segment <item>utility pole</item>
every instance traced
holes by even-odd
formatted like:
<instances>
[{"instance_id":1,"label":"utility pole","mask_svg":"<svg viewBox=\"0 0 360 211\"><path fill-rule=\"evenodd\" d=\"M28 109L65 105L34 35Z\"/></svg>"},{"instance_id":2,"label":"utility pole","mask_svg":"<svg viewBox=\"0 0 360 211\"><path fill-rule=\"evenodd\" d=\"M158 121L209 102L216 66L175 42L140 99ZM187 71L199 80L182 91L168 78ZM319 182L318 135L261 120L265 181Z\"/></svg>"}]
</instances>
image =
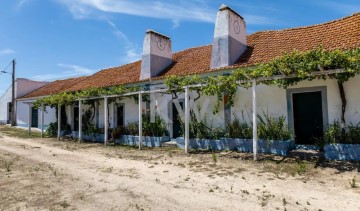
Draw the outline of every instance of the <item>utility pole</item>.
<instances>
[{"instance_id":1,"label":"utility pole","mask_svg":"<svg viewBox=\"0 0 360 211\"><path fill-rule=\"evenodd\" d=\"M12 100L11 117L11 126L15 126L16 123L15 118L15 106L16 108L15 101L15 67L16 61L15 58L12 62Z\"/></svg>"}]
</instances>

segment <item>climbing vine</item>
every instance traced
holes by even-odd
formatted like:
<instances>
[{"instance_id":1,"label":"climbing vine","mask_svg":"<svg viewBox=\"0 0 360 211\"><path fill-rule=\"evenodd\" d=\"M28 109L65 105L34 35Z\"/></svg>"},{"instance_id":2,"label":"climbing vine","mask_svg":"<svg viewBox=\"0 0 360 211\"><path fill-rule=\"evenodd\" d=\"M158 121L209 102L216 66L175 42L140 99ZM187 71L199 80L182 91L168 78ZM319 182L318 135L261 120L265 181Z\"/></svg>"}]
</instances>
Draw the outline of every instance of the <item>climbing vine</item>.
<instances>
[{"instance_id":1,"label":"climbing vine","mask_svg":"<svg viewBox=\"0 0 360 211\"><path fill-rule=\"evenodd\" d=\"M228 98L227 104L232 106L234 103L234 99L238 86L249 88L251 85L251 79L267 78L282 75L290 77L284 79L260 80L259 83L270 85L276 85L282 88L286 88L304 80L324 79L328 78L335 79L342 84L360 72L360 48L345 51L337 50L329 51L321 47L315 49L303 52L296 50L276 58L267 63L260 64L255 67L247 68L240 68L234 71L229 76L215 76L203 78L196 76L190 76L180 77L172 76L167 78L165 83L169 91L176 93L184 92L183 86L191 86L195 84L203 84L203 86L197 86L195 90L206 95L216 95L218 100L214 110L215 113L218 112L220 102L223 101L223 94L226 93ZM322 71L331 70L334 69L343 69L342 73L329 74L329 75L314 76L312 73Z\"/></svg>"},{"instance_id":2,"label":"climbing vine","mask_svg":"<svg viewBox=\"0 0 360 211\"><path fill-rule=\"evenodd\" d=\"M94 105L95 107L95 102L97 102L97 99L87 99L85 98L113 95L120 95L125 94L131 92L135 92L140 90L140 87L126 87L122 85L109 88L92 88L75 92L63 92L38 99L34 103L34 107L39 108L41 105L55 107L59 105L72 105L76 104L78 99L85 99L83 104ZM120 97L109 98L109 103L110 103L119 99L124 98L119 96ZM128 96L133 98L138 96Z\"/></svg>"}]
</instances>

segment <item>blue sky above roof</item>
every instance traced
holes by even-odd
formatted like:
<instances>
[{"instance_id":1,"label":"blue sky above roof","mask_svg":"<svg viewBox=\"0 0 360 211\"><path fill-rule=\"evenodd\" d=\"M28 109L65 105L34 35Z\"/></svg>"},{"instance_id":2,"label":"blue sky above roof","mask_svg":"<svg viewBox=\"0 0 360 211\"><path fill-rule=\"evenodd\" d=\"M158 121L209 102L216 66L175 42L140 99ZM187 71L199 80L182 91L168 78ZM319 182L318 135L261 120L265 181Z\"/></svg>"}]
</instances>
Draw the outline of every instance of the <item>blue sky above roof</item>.
<instances>
[{"instance_id":1,"label":"blue sky above roof","mask_svg":"<svg viewBox=\"0 0 360 211\"><path fill-rule=\"evenodd\" d=\"M173 51L176 52L190 47L211 44L213 35L216 12L222 3L226 4L243 16L247 24L247 34L265 30L273 30L318 24L347 16L360 11L360 0L346 0L342 1L330 0L311 0L293 1L283 0L271 1L249 0L175 0L171 1L159 0L57 0L2 0L0 4L0 72L13 59L17 59L17 77L49 81L91 74L104 68L122 65L140 59L142 51L143 38L147 29L152 29L171 37ZM11 84L11 76L7 74L0 74L0 96ZM6 70L11 72L11 66Z\"/></svg>"}]
</instances>

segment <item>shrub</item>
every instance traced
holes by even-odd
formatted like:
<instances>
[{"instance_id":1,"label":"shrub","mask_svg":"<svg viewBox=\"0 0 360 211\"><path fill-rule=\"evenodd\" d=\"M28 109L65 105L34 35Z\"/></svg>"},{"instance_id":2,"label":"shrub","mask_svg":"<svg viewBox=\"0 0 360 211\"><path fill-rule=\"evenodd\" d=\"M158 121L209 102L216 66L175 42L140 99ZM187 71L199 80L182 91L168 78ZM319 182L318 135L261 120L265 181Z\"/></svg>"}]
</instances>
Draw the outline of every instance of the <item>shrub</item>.
<instances>
[{"instance_id":1,"label":"shrub","mask_svg":"<svg viewBox=\"0 0 360 211\"><path fill-rule=\"evenodd\" d=\"M247 139L251 139L253 135L252 132L252 127L245 122L246 123L241 123L239 118L236 118L235 116L234 120L226 125L226 137L233 138Z\"/></svg>"},{"instance_id":2,"label":"shrub","mask_svg":"<svg viewBox=\"0 0 360 211\"><path fill-rule=\"evenodd\" d=\"M50 123L48 128L46 129L45 134L46 137L55 137L57 136L58 124L57 122L54 122ZM62 124L61 126L61 130L70 131L71 131L71 126L68 124Z\"/></svg>"},{"instance_id":3,"label":"shrub","mask_svg":"<svg viewBox=\"0 0 360 211\"><path fill-rule=\"evenodd\" d=\"M342 130L339 122L338 121L334 121L334 123L330 125L329 126L325 132L324 134L324 138L326 143L329 143L333 144L339 142L344 142L345 140L345 136L342 134Z\"/></svg>"},{"instance_id":4,"label":"shrub","mask_svg":"<svg viewBox=\"0 0 360 211\"><path fill-rule=\"evenodd\" d=\"M258 126L258 135L260 139L269 140L287 140L291 139L291 132L288 127L286 123L286 118L283 116L277 117L272 117L268 114L264 112L263 111L263 116L259 115L257 115L259 121Z\"/></svg>"},{"instance_id":5,"label":"shrub","mask_svg":"<svg viewBox=\"0 0 360 211\"><path fill-rule=\"evenodd\" d=\"M360 121L359 123L355 125L351 123L347 126L345 128L345 133L342 132L342 129L340 124L339 121L334 121L334 123L330 125L329 126L326 130L324 134L324 138L326 143L333 144L337 143L352 144L360 144Z\"/></svg>"},{"instance_id":6,"label":"shrub","mask_svg":"<svg viewBox=\"0 0 360 211\"><path fill-rule=\"evenodd\" d=\"M189 135L190 138L207 139L218 139L225 136L225 133L223 129L219 128L212 128L207 126L206 117L205 117L199 121L197 119L194 113L190 111ZM183 121L179 118L179 119L181 126L181 134L184 135L185 131L185 125Z\"/></svg>"},{"instance_id":7,"label":"shrub","mask_svg":"<svg viewBox=\"0 0 360 211\"><path fill-rule=\"evenodd\" d=\"M153 122L151 122L150 115L147 115L143 114L143 135L146 136L154 136L158 137L165 136L167 131L166 128L164 120L159 117L160 116L155 116L155 121Z\"/></svg>"}]
</instances>

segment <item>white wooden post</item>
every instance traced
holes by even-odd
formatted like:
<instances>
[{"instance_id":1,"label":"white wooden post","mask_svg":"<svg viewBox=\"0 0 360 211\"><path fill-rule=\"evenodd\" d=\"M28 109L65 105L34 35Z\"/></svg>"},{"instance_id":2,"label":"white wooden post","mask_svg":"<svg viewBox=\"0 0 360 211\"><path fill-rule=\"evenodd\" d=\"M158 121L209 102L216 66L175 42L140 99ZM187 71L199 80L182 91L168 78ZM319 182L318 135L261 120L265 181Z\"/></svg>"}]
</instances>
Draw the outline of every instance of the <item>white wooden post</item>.
<instances>
[{"instance_id":1,"label":"white wooden post","mask_svg":"<svg viewBox=\"0 0 360 211\"><path fill-rule=\"evenodd\" d=\"M104 145L106 146L108 138L108 99L105 95L104 100Z\"/></svg>"},{"instance_id":2,"label":"white wooden post","mask_svg":"<svg viewBox=\"0 0 360 211\"><path fill-rule=\"evenodd\" d=\"M252 96L253 112L253 157L254 155L253 159L256 160L257 160L258 143L257 128L257 112L256 95L256 80L253 80L252 92Z\"/></svg>"},{"instance_id":3,"label":"white wooden post","mask_svg":"<svg viewBox=\"0 0 360 211\"><path fill-rule=\"evenodd\" d=\"M79 116L78 117L78 130L79 134L78 136L80 143L82 140L82 102L83 101L79 100L78 111Z\"/></svg>"},{"instance_id":4,"label":"white wooden post","mask_svg":"<svg viewBox=\"0 0 360 211\"><path fill-rule=\"evenodd\" d=\"M28 104L28 133L30 137L31 131L31 124L32 120L31 122L32 118L32 109L31 104Z\"/></svg>"},{"instance_id":5,"label":"white wooden post","mask_svg":"<svg viewBox=\"0 0 360 211\"><path fill-rule=\"evenodd\" d=\"M138 107L139 113L139 150L141 150L142 146L142 121L143 123L142 118L142 104L143 106L142 98L142 94L143 93L139 92L138 106L140 107Z\"/></svg>"},{"instance_id":6,"label":"white wooden post","mask_svg":"<svg viewBox=\"0 0 360 211\"><path fill-rule=\"evenodd\" d=\"M44 136L44 106L42 102L41 107L41 138L45 137Z\"/></svg>"},{"instance_id":7,"label":"white wooden post","mask_svg":"<svg viewBox=\"0 0 360 211\"><path fill-rule=\"evenodd\" d=\"M185 87L185 119L184 117L185 125L185 152L186 154L189 153L189 141L190 143L189 136L189 132L190 114L189 97L189 88L187 87Z\"/></svg>"},{"instance_id":8,"label":"white wooden post","mask_svg":"<svg viewBox=\"0 0 360 211\"><path fill-rule=\"evenodd\" d=\"M61 126L61 105L58 105L58 140L60 140Z\"/></svg>"}]
</instances>

